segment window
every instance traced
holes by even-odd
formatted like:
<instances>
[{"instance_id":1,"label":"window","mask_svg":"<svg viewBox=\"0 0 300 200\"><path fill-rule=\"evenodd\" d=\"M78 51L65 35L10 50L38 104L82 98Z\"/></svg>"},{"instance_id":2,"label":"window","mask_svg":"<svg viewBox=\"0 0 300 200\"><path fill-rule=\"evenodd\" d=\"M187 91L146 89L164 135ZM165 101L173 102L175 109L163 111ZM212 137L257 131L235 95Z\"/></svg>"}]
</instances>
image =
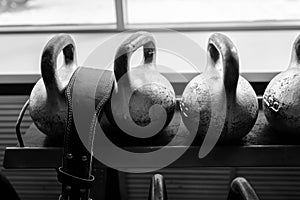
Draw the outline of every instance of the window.
<instances>
[{"instance_id":1,"label":"window","mask_svg":"<svg viewBox=\"0 0 300 200\"><path fill-rule=\"evenodd\" d=\"M45 26L78 26L98 26L98 30L104 27L113 27L116 23L116 18L114 0L89 0L87 1L81 0L20 0L0 0L0 25L3 27L18 27L25 28L29 26L34 26L37 30Z\"/></svg>"},{"instance_id":2,"label":"window","mask_svg":"<svg viewBox=\"0 0 300 200\"><path fill-rule=\"evenodd\" d=\"M263 0L265 1L257 0L162 0L154 0L150 1L144 0L128 0L127 4L128 6L128 23L197 23L220 22L236 22L238 21L243 22L266 21L289 20L300 20L300 15L299 9L300 7L300 0Z\"/></svg>"},{"instance_id":3,"label":"window","mask_svg":"<svg viewBox=\"0 0 300 200\"><path fill-rule=\"evenodd\" d=\"M6 30L10 28L19 28L20 31L29 29L34 31L45 30L51 30L59 27L64 30L91 30L121 30L135 28L159 27L197 30L200 29L208 30L217 29L273 29L292 28L299 27L300 23L300 0L208 0L134 0L90 0L86 1L80 0L0 0L0 26L1 30Z\"/></svg>"},{"instance_id":4,"label":"window","mask_svg":"<svg viewBox=\"0 0 300 200\"><path fill-rule=\"evenodd\" d=\"M300 16L299 7L300 9L300 0L214 0L154 0L150 1L144 0L127 0L128 25L146 25L148 24L172 27L177 27L218 28L231 28L229 29L240 27L241 29L246 28L259 28L284 27L282 26L289 27L299 24Z\"/></svg>"}]
</instances>

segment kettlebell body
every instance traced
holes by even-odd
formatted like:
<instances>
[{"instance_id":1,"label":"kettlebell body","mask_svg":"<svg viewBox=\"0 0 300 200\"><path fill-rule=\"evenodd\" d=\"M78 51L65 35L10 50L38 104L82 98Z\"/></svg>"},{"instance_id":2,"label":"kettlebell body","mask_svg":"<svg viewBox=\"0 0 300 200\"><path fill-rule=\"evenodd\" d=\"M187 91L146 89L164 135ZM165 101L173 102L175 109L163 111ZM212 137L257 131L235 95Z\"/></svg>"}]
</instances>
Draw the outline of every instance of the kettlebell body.
<instances>
[{"instance_id":1,"label":"kettlebell body","mask_svg":"<svg viewBox=\"0 0 300 200\"><path fill-rule=\"evenodd\" d=\"M166 121L165 126L170 122L173 116L175 109L175 96L174 91L171 85L168 80L155 70L155 67L150 64L146 64L137 67L136 69L132 69L128 74L129 86L129 94L132 94L129 101L129 112L130 116L123 115L125 114L124 107L120 104L116 104L112 108L113 112L119 117L125 120L131 117L133 121L139 126L145 127L151 123L151 120L162 120ZM163 107L167 113L167 120L163 119L162 113L160 111L151 113L151 108L155 105L159 105ZM124 90L119 87L127 87L126 84L119 84L117 89ZM115 89L114 92L118 92Z\"/></svg>"},{"instance_id":2,"label":"kettlebell body","mask_svg":"<svg viewBox=\"0 0 300 200\"><path fill-rule=\"evenodd\" d=\"M193 79L188 83L183 93L180 105L181 113L183 121L188 130L193 134L197 134L193 144L199 145L203 141L210 127L212 122L220 127L221 134L218 142L224 143L228 142L237 141L243 138L252 128L257 118L258 112L258 101L254 90L246 79L239 75L239 63L237 51L234 45L229 38L222 34L216 33L210 37L208 45L208 60L206 68L204 72ZM224 104L224 114L221 112L211 112L220 104Z\"/></svg>"},{"instance_id":3,"label":"kettlebell body","mask_svg":"<svg viewBox=\"0 0 300 200\"><path fill-rule=\"evenodd\" d=\"M65 96L65 89L73 73L77 69L75 50L75 45L73 39L68 35L60 34L53 37L46 45L42 53L41 66L41 73L42 77L35 85L30 95L29 102L29 112L32 119L38 129L48 136L63 137L66 128L67 108L67 104ZM63 50L64 58L64 63L58 71L56 65L58 55Z\"/></svg>"},{"instance_id":4,"label":"kettlebell body","mask_svg":"<svg viewBox=\"0 0 300 200\"><path fill-rule=\"evenodd\" d=\"M300 136L300 36L298 36L293 46L291 60L288 69L275 76L270 82L267 87L264 93L263 98L263 107L264 113L269 123L273 129L279 132L285 133L289 133L293 135Z\"/></svg>"},{"instance_id":5,"label":"kettlebell body","mask_svg":"<svg viewBox=\"0 0 300 200\"><path fill-rule=\"evenodd\" d=\"M144 32L138 32L131 35L128 39L123 42L117 51L114 64L114 72L116 80L109 107L106 112L109 120L113 125L119 127L124 133L135 134L136 137L147 138L149 139L149 135L143 135L147 129L157 133L169 124L174 114L176 102L175 93L172 86L169 81L156 70L155 58L156 54L156 48L154 38L150 33ZM143 47L143 64L129 70L129 63L132 55L139 47ZM151 144L151 139L149 140Z\"/></svg>"}]
</instances>

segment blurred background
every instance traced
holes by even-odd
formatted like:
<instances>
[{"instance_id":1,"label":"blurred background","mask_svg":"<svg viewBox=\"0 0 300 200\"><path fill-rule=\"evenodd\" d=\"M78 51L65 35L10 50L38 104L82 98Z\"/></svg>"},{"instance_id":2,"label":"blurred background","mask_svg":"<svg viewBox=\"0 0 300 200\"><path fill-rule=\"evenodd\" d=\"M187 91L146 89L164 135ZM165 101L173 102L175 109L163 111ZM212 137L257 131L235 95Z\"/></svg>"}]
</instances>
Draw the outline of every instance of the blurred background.
<instances>
[{"instance_id":1,"label":"blurred background","mask_svg":"<svg viewBox=\"0 0 300 200\"><path fill-rule=\"evenodd\" d=\"M208 1L202 0L154 0L150 1L144 0L128 0L122 2L123 8L123 13L126 13L125 26L140 24L163 24L165 25L169 23L178 24L184 23L183 27L187 24L195 24L189 26L193 28L196 24L204 26L208 23L223 22L223 23L240 22L251 22L254 27L256 22L272 22L295 21L300 19L299 9L300 3L298 0L266 0L262 1L256 0L228 0L224 1L218 0L212 0ZM0 18L2 26L37 25L87 25L91 24L98 25L116 25L117 19L122 13L114 8L120 3L113 0L103 0L99 1L95 0L84 1L78 0L66 0L62 1L56 0L47 1L37 0L1 0L0 9Z\"/></svg>"}]
</instances>

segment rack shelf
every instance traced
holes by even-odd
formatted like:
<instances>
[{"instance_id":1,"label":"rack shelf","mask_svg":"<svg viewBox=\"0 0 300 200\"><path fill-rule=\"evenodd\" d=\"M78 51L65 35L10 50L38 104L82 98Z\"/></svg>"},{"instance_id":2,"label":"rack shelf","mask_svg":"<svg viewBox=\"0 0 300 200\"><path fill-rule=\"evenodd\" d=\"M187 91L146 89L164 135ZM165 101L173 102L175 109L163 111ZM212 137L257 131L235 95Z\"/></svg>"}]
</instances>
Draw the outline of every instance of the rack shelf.
<instances>
[{"instance_id":1,"label":"rack shelf","mask_svg":"<svg viewBox=\"0 0 300 200\"><path fill-rule=\"evenodd\" d=\"M199 147L189 147L189 148L182 157L168 167L216 167L220 166L229 167L234 167L241 166L245 167L254 166L270 166L274 167L285 166L300 166L300 161L299 157L300 153L300 146L294 145L253 145L249 146L216 146L209 155L202 159L197 158ZM8 147L5 152L4 167L12 169L23 168L55 168L59 166L61 162L62 148L40 147L27 147L23 148L17 147ZM150 148L152 150L159 149L159 147L134 147L128 149L132 150L136 150L140 152L148 152ZM154 168L158 166L154 162L152 166L146 165L141 167L148 168ZM97 161L96 168L106 167L98 162ZM119 166L120 168L125 167L123 168L135 167L133 166ZM169 147L172 151L172 148L184 148L182 147Z\"/></svg>"},{"instance_id":2,"label":"rack shelf","mask_svg":"<svg viewBox=\"0 0 300 200\"><path fill-rule=\"evenodd\" d=\"M243 139L240 144L224 145L223 146L217 145L214 148L205 158L201 159L198 158L199 146L190 146L183 156L169 166L170 167L214 167L219 166L236 167L241 166L245 167L254 166L300 166L300 142L283 134L279 134L272 131L265 118L262 111L260 111L257 122L250 133ZM59 144L51 142L47 136L37 130L33 123L24 136L25 147L7 147L5 151L4 163L3 164L5 168L15 169L20 168L57 168L61 162L62 149ZM127 147L128 150L138 152L145 152L154 151L160 148L160 146L146 147ZM167 148L171 151L177 148L183 148L182 137L178 142L176 146L169 147ZM106 167L99 162L95 161L94 164L96 168L104 168ZM158 166L153 162L152 166L147 165L140 167L150 168ZM187 130L178 131L184 139L184 134ZM121 168L135 167L133 166L118 166Z\"/></svg>"}]
</instances>

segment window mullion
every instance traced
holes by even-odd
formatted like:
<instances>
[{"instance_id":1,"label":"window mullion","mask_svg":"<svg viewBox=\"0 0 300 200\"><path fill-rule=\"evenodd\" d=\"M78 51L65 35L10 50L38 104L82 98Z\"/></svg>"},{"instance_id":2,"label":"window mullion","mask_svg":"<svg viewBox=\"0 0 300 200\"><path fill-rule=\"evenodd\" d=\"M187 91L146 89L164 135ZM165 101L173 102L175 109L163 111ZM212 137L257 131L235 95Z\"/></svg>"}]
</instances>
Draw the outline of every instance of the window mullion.
<instances>
[{"instance_id":1,"label":"window mullion","mask_svg":"<svg viewBox=\"0 0 300 200\"><path fill-rule=\"evenodd\" d=\"M125 0L115 0L116 15L117 25L117 30L120 31L126 30L125 29L126 14L126 10L125 3L126 3Z\"/></svg>"}]
</instances>

